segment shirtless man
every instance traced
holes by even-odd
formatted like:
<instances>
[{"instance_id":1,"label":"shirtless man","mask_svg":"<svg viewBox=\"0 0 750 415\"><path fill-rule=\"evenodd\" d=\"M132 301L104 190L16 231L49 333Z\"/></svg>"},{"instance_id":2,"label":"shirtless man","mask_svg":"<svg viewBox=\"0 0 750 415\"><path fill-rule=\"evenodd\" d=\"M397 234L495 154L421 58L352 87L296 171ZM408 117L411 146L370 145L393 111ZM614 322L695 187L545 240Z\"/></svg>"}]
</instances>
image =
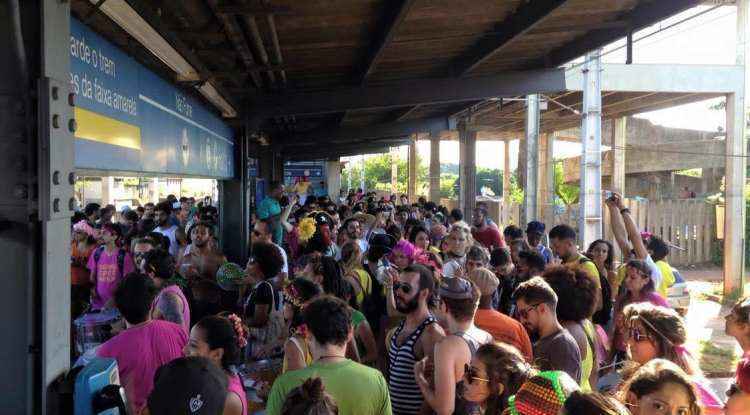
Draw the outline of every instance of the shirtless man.
<instances>
[{"instance_id":1,"label":"shirtless man","mask_svg":"<svg viewBox=\"0 0 750 415\"><path fill-rule=\"evenodd\" d=\"M213 238L213 229L211 225L203 222L199 222L192 227L190 231L190 235L192 243L186 249L185 253L180 260L178 264L178 271L192 283L198 280L205 279L215 281L217 271L222 264L226 262L226 257L216 249L212 247L210 242Z\"/></svg>"}]
</instances>

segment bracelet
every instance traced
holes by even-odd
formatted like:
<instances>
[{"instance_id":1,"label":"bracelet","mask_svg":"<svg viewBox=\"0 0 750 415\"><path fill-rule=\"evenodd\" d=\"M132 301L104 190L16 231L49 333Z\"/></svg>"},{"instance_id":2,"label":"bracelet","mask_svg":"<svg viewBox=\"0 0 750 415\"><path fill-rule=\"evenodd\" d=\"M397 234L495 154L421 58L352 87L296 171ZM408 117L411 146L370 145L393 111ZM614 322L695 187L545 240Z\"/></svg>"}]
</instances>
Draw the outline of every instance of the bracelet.
<instances>
[{"instance_id":1,"label":"bracelet","mask_svg":"<svg viewBox=\"0 0 750 415\"><path fill-rule=\"evenodd\" d=\"M620 210L620 213L623 214L627 213L629 214L631 213L629 208L624 208Z\"/></svg>"}]
</instances>

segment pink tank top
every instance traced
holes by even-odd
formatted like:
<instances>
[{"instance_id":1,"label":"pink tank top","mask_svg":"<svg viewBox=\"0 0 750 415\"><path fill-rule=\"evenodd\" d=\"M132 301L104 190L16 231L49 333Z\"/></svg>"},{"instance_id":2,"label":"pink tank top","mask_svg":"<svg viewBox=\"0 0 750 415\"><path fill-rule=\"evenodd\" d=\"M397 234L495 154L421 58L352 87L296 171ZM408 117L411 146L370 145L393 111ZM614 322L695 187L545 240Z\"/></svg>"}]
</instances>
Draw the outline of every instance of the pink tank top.
<instances>
[{"instance_id":1,"label":"pink tank top","mask_svg":"<svg viewBox=\"0 0 750 415\"><path fill-rule=\"evenodd\" d=\"M189 334L190 330L190 312L188 302L182 291L179 286L175 285L169 285L161 290L157 296L152 303L151 308L151 315L153 316L155 310L158 304L162 299L165 294L170 293L176 295L181 301L183 306L182 313L183 323L182 321L182 326L185 330L185 332Z\"/></svg>"},{"instance_id":2,"label":"pink tank top","mask_svg":"<svg viewBox=\"0 0 750 415\"><path fill-rule=\"evenodd\" d=\"M244 387L240 378L237 374L233 374L228 377L228 392L236 394L239 398L242 403L242 415L248 415L248 408L246 394Z\"/></svg>"}]
</instances>

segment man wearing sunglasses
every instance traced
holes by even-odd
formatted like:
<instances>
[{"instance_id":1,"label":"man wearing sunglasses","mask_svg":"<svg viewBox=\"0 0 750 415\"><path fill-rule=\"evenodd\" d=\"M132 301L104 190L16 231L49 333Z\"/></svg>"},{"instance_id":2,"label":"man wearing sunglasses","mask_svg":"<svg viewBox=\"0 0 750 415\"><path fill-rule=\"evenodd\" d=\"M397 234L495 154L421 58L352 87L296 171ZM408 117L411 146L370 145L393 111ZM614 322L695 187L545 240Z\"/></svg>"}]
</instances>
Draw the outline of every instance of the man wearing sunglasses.
<instances>
[{"instance_id":1,"label":"man wearing sunglasses","mask_svg":"<svg viewBox=\"0 0 750 415\"><path fill-rule=\"evenodd\" d=\"M514 293L516 300L516 314L518 319L524 326L531 337L537 336L538 340L533 345L534 364L542 370L558 370L566 372L578 383L581 379L581 355L579 347L572 335L557 320L557 295L548 283L540 277L534 277L518 286Z\"/></svg>"},{"instance_id":2,"label":"man wearing sunglasses","mask_svg":"<svg viewBox=\"0 0 750 415\"><path fill-rule=\"evenodd\" d=\"M288 273L288 260L286 252L282 247L273 242L273 223L268 219L258 219L253 227L251 235L251 243L254 244L260 242L272 244L278 249L283 259L283 265L280 274L278 275L279 281L284 281Z\"/></svg>"},{"instance_id":3,"label":"man wearing sunglasses","mask_svg":"<svg viewBox=\"0 0 750 415\"><path fill-rule=\"evenodd\" d=\"M388 353L389 387L392 405L394 414L419 414L422 405L423 397L414 377L414 364L425 357L432 357L435 344L445 336L444 332L430 312L428 306L434 290L434 279L431 271L422 265L415 264L406 267L391 285L386 284L389 294L394 296L397 311L407 317L391 333L387 338Z\"/></svg>"}]
</instances>

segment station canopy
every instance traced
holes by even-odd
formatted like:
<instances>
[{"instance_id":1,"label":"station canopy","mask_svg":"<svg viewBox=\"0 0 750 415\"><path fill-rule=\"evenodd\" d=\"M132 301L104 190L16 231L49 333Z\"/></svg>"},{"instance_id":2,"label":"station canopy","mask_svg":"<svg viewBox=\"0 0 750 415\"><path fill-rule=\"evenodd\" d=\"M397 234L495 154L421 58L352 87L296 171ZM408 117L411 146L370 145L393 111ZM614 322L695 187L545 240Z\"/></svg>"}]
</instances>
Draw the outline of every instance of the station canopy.
<instances>
[{"instance_id":1,"label":"station canopy","mask_svg":"<svg viewBox=\"0 0 750 415\"><path fill-rule=\"evenodd\" d=\"M553 98L542 114L541 129L548 132L578 126L581 118L572 109L581 109L582 93L566 89L564 70L557 68L597 48L702 3L697 0L336 0L314 1L286 0L180 0L74 0L71 7L75 16L162 76L197 92L208 83L237 113L229 122L239 131L246 126L290 157L320 158L379 151L407 142L412 133L435 133L449 129L457 117L469 116L474 128L504 137L520 135L524 127L524 102L501 103L500 97L522 97L530 93L541 93ZM615 117L710 98L717 94L689 94L654 92L604 92L602 96L604 117ZM194 69L185 73L177 72L159 42L142 35L127 22L132 10Z\"/></svg>"}]
</instances>

